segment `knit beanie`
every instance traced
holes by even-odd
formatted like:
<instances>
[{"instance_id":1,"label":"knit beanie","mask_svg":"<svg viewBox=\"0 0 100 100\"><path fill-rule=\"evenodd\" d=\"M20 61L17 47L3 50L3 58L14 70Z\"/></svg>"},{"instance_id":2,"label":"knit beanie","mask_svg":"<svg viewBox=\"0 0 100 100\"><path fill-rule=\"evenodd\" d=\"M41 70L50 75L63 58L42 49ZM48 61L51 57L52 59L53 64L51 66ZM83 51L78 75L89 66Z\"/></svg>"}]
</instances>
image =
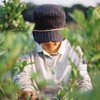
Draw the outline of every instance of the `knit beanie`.
<instances>
[{"instance_id":1,"label":"knit beanie","mask_svg":"<svg viewBox=\"0 0 100 100\"><path fill-rule=\"evenodd\" d=\"M34 40L40 44L41 43L49 42L52 41L59 42L63 41L64 37L60 34L60 30L64 29L62 28L65 27L66 23L66 16L64 11L63 8L57 5L52 4L48 4L46 5L41 5L33 9L33 23L35 23L35 26L33 32Z\"/></svg>"}]
</instances>

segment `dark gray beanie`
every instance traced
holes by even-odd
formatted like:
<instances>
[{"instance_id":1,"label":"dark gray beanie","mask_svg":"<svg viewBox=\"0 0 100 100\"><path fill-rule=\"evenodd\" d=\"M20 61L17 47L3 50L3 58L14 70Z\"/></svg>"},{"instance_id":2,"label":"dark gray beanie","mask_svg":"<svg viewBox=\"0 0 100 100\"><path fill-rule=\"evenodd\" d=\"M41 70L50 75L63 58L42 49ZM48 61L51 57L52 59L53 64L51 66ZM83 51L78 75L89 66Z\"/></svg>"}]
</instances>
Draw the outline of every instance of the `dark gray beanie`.
<instances>
[{"instance_id":1,"label":"dark gray beanie","mask_svg":"<svg viewBox=\"0 0 100 100\"><path fill-rule=\"evenodd\" d=\"M62 28L65 27L66 23L66 16L64 11L63 8L57 5L52 4L48 4L46 5L41 5L37 7L34 9L33 10L33 22L35 23L35 27L33 31L34 40L40 44L41 43L52 41L60 42L65 38L59 33Z\"/></svg>"}]
</instances>

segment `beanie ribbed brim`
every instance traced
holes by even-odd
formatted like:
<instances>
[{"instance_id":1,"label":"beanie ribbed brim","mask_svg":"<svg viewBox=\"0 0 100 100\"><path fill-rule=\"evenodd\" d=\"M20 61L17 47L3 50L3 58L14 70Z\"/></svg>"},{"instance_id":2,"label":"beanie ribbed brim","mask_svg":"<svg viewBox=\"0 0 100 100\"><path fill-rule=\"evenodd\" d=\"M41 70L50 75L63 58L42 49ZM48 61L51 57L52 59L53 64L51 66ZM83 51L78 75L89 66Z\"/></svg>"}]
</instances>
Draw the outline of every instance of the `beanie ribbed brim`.
<instances>
[{"instance_id":1,"label":"beanie ribbed brim","mask_svg":"<svg viewBox=\"0 0 100 100\"><path fill-rule=\"evenodd\" d=\"M50 42L51 41L58 42L62 42L64 38L60 33L60 31L55 31L41 32L37 32L39 31L35 32L33 31L34 40L40 44L41 43Z\"/></svg>"}]
</instances>

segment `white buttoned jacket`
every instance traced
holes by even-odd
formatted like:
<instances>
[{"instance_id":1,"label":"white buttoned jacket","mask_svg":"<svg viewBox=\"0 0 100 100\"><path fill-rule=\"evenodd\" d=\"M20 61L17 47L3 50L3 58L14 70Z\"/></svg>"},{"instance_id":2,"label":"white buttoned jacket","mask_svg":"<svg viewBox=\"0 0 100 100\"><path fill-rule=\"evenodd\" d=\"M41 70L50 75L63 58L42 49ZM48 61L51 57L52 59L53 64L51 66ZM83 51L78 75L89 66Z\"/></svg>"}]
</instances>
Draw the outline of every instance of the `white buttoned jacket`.
<instances>
[{"instance_id":1,"label":"white buttoned jacket","mask_svg":"<svg viewBox=\"0 0 100 100\"><path fill-rule=\"evenodd\" d=\"M55 89L55 87L63 87L64 84L66 87L69 82L72 69L72 67L71 63L75 64L76 68L77 72L78 71L81 78L78 82L78 87L82 90L84 91L92 89L92 86L90 78L87 71L87 64L83 62L82 56L83 54L79 46L74 49L71 45L69 41L65 39L61 44L61 46L57 53L52 55L48 54L45 50L43 50L40 44L36 43L36 47L34 48L33 52L29 53L30 54L26 54L19 60L23 61L27 61L27 65L24 68L22 72L14 76L14 81L18 83L16 84L19 84L20 88L26 91L30 91L31 90L36 91L40 91L40 87L41 82L44 82L48 84L45 86L51 87ZM63 82L63 86L62 84Z\"/></svg>"}]
</instances>

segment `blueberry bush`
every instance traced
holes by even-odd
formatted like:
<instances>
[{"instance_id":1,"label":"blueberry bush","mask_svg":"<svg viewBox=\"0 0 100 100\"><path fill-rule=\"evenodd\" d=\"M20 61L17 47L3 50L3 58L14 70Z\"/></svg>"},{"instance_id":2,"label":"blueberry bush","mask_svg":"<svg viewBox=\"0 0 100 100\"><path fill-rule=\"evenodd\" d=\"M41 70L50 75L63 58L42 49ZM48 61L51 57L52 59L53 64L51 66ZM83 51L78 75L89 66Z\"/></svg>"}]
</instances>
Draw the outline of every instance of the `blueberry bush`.
<instances>
[{"instance_id":1,"label":"blueberry bush","mask_svg":"<svg viewBox=\"0 0 100 100\"><path fill-rule=\"evenodd\" d=\"M19 72L22 71L23 67L28 63L24 62L17 62L17 59L24 53L31 51L34 47L34 42L33 44L29 42L32 35L33 27L34 29L34 24L27 22L24 21L22 14L22 11L28 6L24 3L20 3L20 1L18 0L3 0L3 5L0 5L0 100L17 100L17 93L19 90L18 86L13 82L12 78L15 73L19 70ZM76 80L78 76L78 73L73 64L72 76L71 76L69 85L62 90L58 91L56 95L54 100L99 100L100 96L99 87L100 89L100 7L99 5L93 9L91 6L87 12L87 19L85 16L83 12L79 10L75 9L72 13L69 14L74 20L76 23L76 28L71 27L69 28L66 27L62 32L62 33L72 44L76 45L80 45L84 53L84 59L88 65L88 69L93 85L93 90L89 92L83 93L79 93L76 88ZM48 98L44 98L44 100L49 100ZM44 83L39 84L42 86L43 84Z\"/></svg>"}]
</instances>

